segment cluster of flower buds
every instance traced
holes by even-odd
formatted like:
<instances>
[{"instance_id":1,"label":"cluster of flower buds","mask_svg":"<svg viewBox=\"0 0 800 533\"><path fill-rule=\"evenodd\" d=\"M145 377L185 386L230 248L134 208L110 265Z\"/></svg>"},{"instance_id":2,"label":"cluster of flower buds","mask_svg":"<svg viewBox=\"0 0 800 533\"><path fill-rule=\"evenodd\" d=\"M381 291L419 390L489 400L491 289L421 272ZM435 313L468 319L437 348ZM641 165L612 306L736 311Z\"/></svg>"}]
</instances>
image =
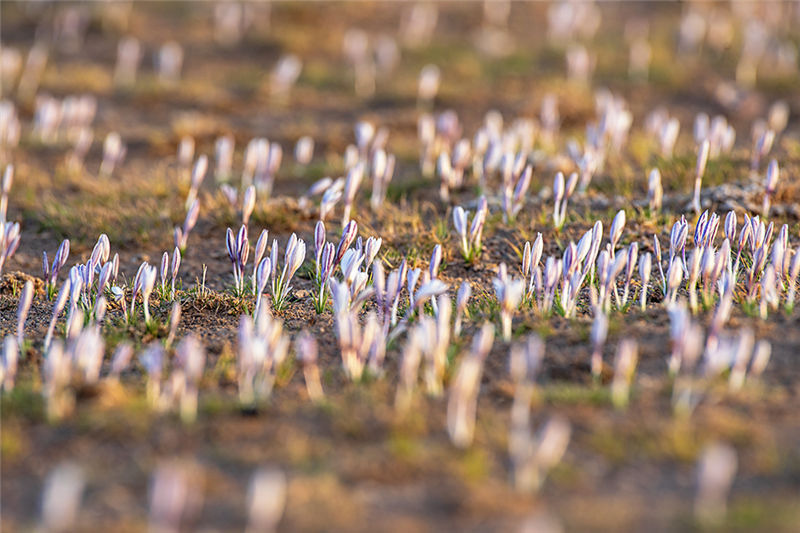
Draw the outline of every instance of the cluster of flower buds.
<instances>
[{"instance_id":1,"label":"cluster of flower buds","mask_svg":"<svg viewBox=\"0 0 800 533\"><path fill-rule=\"evenodd\" d=\"M399 49L394 39L385 35L379 36L374 42L370 42L369 36L363 30L352 28L346 31L343 38L343 51L348 60L353 66L354 70L355 92L360 97L372 97L375 91L376 79L378 75L386 76L393 70L399 60Z\"/></svg>"},{"instance_id":2,"label":"cluster of flower buds","mask_svg":"<svg viewBox=\"0 0 800 533\"><path fill-rule=\"evenodd\" d=\"M472 219L471 225L468 226L468 218L469 212L464 210L461 206L457 206L453 212L453 221L460 240L460 249L463 259L469 263L476 261L480 254L482 249L482 234L488 211L488 204L486 198L482 196L479 201L478 207Z\"/></svg>"},{"instance_id":3,"label":"cluster of flower buds","mask_svg":"<svg viewBox=\"0 0 800 533\"><path fill-rule=\"evenodd\" d=\"M148 525L148 530L161 533L173 533L178 532L186 528L188 524L194 523L197 519L202 506L203 492L203 472L192 463L171 460L160 462L153 473L149 487L150 495Z\"/></svg>"},{"instance_id":4,"label":"cluster of flower buds","mask_svg":"<svg viewBox=\"0 0 800 533\"><path fill-rule=\"evenodd\" d=\"M151 322L151 318L149 310L149 300L155 286L157 271L156 267L152 266L148 262L143 262L140 266L134 279L133 287L131 297L131 301L129 319L132 319L135 315L135 302L137 295L141 294L143 305L143 310L145 319L145 323L149 325Z\"/></svg>"},{"instance_id":5,"label":"cluster of flower buds","mask_svg":"<svg viewBox=\"0 0 800 533\"><path fill-rule=\"evenodd\" d=\"M230 228L227 228L226 235L226 247L229 258L232 264L234 279L234 293L238 296L242 296L245 292L245 268L249 256L250 246L248 239L248 235L247 226L243 225L236 235Z\"/></svg>"},{"instance_id":6,"label":"cluster of flower buds","mask_svg":"<svg viewBox=\"0 0 800 533\"><path fill-rule=\"evenodd\" d=\"M394 175L396 162L395 156L391 154L387 154L383 149L379 149L374 152L369 170L373 186L370 200L373 211L377 211L382 205L385 199L388 187Z\"/></svg>"},{"instance_id":7,"label":"cluster of flower buds","mask_svg":"<svg viewBox=\"0 0 800 533\"><path fill-rule=\"evenodd\" d=\"M592 230L585 232L577 246L572 241L568 245L559 264L555 262L556 270L561 269L561 291L559 304L561 313L567 317L574 317L577 310L578 301L581 289L586 278L590 273L601 243L602 233L601 226L595 225ZM553 290L550 285L551 279L547 277L549 273L545 271L544 286L545 290ZM547 296L547 304L552 304L554 297ZM545 312L551 312L548 307Z\"/></svg>"},{"instance_id":8,"label":"cluster of flower buds","mask_svg":"<svg viewBox=\"0 0 800 533\"><path fill-rule=\"evenodd\" d=\"M68 277L62 285L53 304L52 317L48 327L43 346L43 352L48 353L57 321L61 313L64 309L68 299L73 293L71 285L72 277ZM77 301L78 295L74 295L72 300L75 309L70 308L70 318L77 309ZM78 283L82 283L77 276ZM80 292L80 286L77 291Z\"/></svg>"},{"instance_id":9,"label":"cluster of flower buds","mask_svg":"<svg viewBox=\"0 0 800 533\"><path fill-rule=\"evenodd\" d=\"M104 352L105 344L98 325L92 324L84 328L82 322L73 322L79 331L69 333L65 344L58 340L52 343L48 351L44 367L44 375L42 392L45 399L48 418L57 420L69 415L73 411L75 400L74 389L78 386L93 386L99 381Z\"/></svg>"},{"instance_id":10,"label":"cluster of flower buds","mask_svg":"<svg viewBox=\"0 0 800 533\"><path fill-rule=\"evenodd\" d=\"M522 273L525 286L523 294L523 301L527 303L532 303L535 301L536 289L536 279L541 277L540 263L543 250L543 237L539 232L532 246L530 241L526 241L523 251L522 268Z\"/></svg>"},{"instance_id":11,"label":"cluster of flower buds","mask_svg":"<svg viewBox=\"0 0 800 533\"><path fill-rule=\"evenodd\" d=\"M306 252L306 246L304 241L300 239L293 233L288 240L285 251L283 269L278 273L278 259L279 247L277 239L274 239L272 244L270 261L272 270L271 275L272 305L275 310L281 310L286 304L286 299L292 288L290 284L292 278L305 260Z\"/></svg>"},{"instance_id":12,"label":"cluster of flower buds","mask_svg":"<svg viewBox=\"0 0 800 533\"><path fill-rule=\"evenodd\" d=\"M646 130L654 139L658 145L661 157L667 159L671 159L673 155L675 146L680 130L680 122L677 117L671 116L667 110L663 107L657 109L649 114L646 119L645 126Z\"/></svg>"},{"instance_id":13,"label":"cluster of flower buds","mask_svg":"<svg viewBox=\"0 0 800 533\"><path fill-rule=\"evenodd\" d=\"M67 96L61 101L48 95L37 95L35 105L32 136L44 144L53 144L61 142L75 143L83 131L90 130L97 110L97 101L93 95Z\"/></svg>"},{"instance_id":14,"label":"cluster of flower buds","mask_svg":"<svg viewBox=\"0 0 800 533\"><path fill-rule=\"evenodd\" d=\"M729 154L733 147L736 137L736 131L723 115L717 115L712 119L705 113L700 113L695 117L694 128L694 136L695 142L699 144L706 140L709 142L709 152L708 156L711 160L718 158L720 154Z\"/></svg>"},{"instance_id":15,"label":"cluster of flower buds","mask_svg":"<svg viewBox=\"0 0 800 533\"><path fill-rule=\"evenodd\" d=\"M593 130L587 130L587 140L582 149L575 139L568 141L567 148L570 155L578 169L579 179L578 188L581 193L585 192L594 176L601 169L604 162L604 147L600 145L601 140Z\"/></svg>"},{"instance_id":16,"label":"cluster of flower buds","mask_svg":"<svg viewBox=\"0 0 800 533\"><path fill-rule=\"evenodd\" d=\"M267 196L271 194L275 178L282 162L283 156L283 148L276 142L270 143L266 138L253 138L248 143L244 155L244 163L241 180L242 187L248 187L253 184L258 192Z\"/></svg>"},{"instance_id":17,"label":"cluster of flower buds","mask_svg":"<svg viewBox=\"0 0 800 533\"><path fill-rule=\"evenodd\" d=\"M86 264L79 264L72 267L69 274L71 303L70 316L72 316L74 309L78 306L86 310L94 309L91 315L97 320L101 320L105 310L105 297L106 289L112 289L118 275L119 265L119 257L117 253L112 260L108 261L110 253L110 244L107 236L102 234L95 245L89 260Z\"/></svg>"},{"instance_id":18,"label":"cluster of flower buds","mask_svg":"<svg viewBox=\"0 0 800 533\"><path fill-rule=\"evenodd\" d=\"M509 363L511 377L514 382L514 397L511 410L511 425L509 435L509 453L513 465L514 481L516 487L520 490L525 490L529 488L527 481L527 468L529 461L532 457L531 446L530 408L534 390L536 377L541 365L545 345L537 335L531 335L524 344L516 344L511 346Z\"/></svg>"},{"instance_id":19,"label":"cluster of flower buds","mask_svg":"<svg viewBox=\"0 0 800 533\"><path fill-rule=\"evenodd\" d=\"M70 245L69 239L66 239L61 242L51 265L48 260L47 253L43 252L42 264L43 278L45 281L45 287L48 299L50 299L54 296L57 285L57 280L59 272L66 263L69 257Z\"/></svg>"},{"instance_id":20,"label":"cluster of flower buds","mask_svg":"<svg viewBox=\"0 0 800 533\"><path fill-rule=\"evenodd\" d=\"M596 309L601 309L606 313L610 312L611 306L611 298L612 294L616 294L617 289L616 280L620 273L624 271L627 264L628 254L617 254L616 257L611 256L608 250L603 250L598 255L596 266L598 275L598 287L597 296L592 291L593 307ZM621 300L617 296L617 302L621 304Z\"/></svg>"},{"instance_id":21,"label":"cluster of flower buds","mask_svg":"<svg viewBox=\"0 0 800 533\"><path fill-rule=\"evenodd\" d=\"M690 371L694 368L702 351L704 335L701 327L691 321L691 316L684 303L674 306L667 311L670 318L670 336L672 348L668 363L668 374L673 377L677 376L681 368Z\"/></svg>"},{"instance_id":22,"label":"cluster of flower buds","mask_svg":"<svg viewBox=\"0 0 800 533\"><path fill-rule=\"evenodd\" d=\"M516 345L512 347L510 357L510 372L515 385L515 390L511 413L511 425L509 437L509 452L513 468L513 479L516 489L522 492L534 492L540 488L547 474L562 458L569 442L571 430L569 423L562 418L550 418L538 436L534 437L530 421L530 408L534 390L536 376L540 368L544 350L544 344L538 336L532 334L524 345Z\"/></svg>"},{"instance_id":23,"label":"cluster of flower buds","mask_svg":"<svg viewBox=\"0 0 800 533\"><path fill-rule=\"evenodd\" d=\"M257 315L261 304L262 294L265 292L267 284L272 273L272 261L270 257L265 257L266 249L268 242L268 232L265 228L260 234L254 250L254 268L251 281L252 291L256 298L256 309L254 314Z\"/></svg>"},{"instance_id":24,"label":"cluster of flower buds","mask_svg":"<svg viewBox=\"0 0 800 533\"><path fill-rule=\"evenodd\" d=\"M239 342L237 366L238 370L239 398L241 405L245 408L256 408L270 397L279 368L287 356L289 345L289 338L284 334L282 323L271 316L266 308L262 307L255 319L246 314L241 317L239 328Z\"/></svg>"},{"instance_id":25,"label":"cluster of flower buds","mask_svg":"<svg viewBox=\"0 0 800 533\"><path fill-rule=\"evenodd\" d=\"M160 277L159 294L160 299L164 300L168 299L174 301L175 297L176 285L177 278L182 258L180 251L177 247L173 249L172 260L172 264L170 269L170 257L168 252L163 252L159 270ZM169 287L167 284L168 278L170 282Z\"/></svg>"},{"instance_id":26,"label":"cluster of flower buds","mask_svg":"<svg viewBox=\"0 0 800 533\"><path fill-rule=\"evenodd\" d=\"M514 465L514 477L515 487L522 492L534 492L539 490L543 484L548 474L562 459L567 449L571 436L572 428L566 419L557 416L549 419L536 437L529 432L526 438L513 453L512 458Z\"/></svg>"},{"instance_id":27,"label":"cluster of flower buds","mask_svg":"<svg viewBox=\"0 0 800 533\"><path fill-rule=\"evenodd\" d=\"M451 310L451 303L448 295L442 294L438 300L439 313L435 318L428 316L421 317L418 323L409 333L408 341L412 346L406 349L416 349L420 354L404 353L404 359L409 356L409 361L404 361L404 365L421 359L425 361L424 376L425 386L428 394L437 397L442 395L444 388L443 382L448 365L447 353L451 336L450 324ZM416 371L413 371L413 381L405 384L406 390L413 390L413 386L416 380ZM409 368L407 377L411 378L413 369Z\"/></svg>"},{"instance_id":28,"label":"cluster of flower buds","mask_svg":"<svg viewBox=\"0 0 800 533\"><path fill-rule=\"evenodd\" d=\"M447 158L461 135L461 126L457 114L451 110L447 110L435 116L427 113L420 114L417 125L417 130L421 148L420 157L420 165L423 176L429 177L433 174L440 157L443 153ZM465 141L460 150L469 149L469 141ZM452 158L447 163L452 167Z\"/></svg>"},{"instance_id":29,"label":"cluster of flower buds","mask_svg":"<svg viewBox=\"0 0 800 533\"><path fill-rule=\"evenodd\" d=\"M348 248L357 232L355 222L351 221L345 228L338 246L334 248L333 243L326 243L320 255L320 279L318 289L318 293L314 298L316 311L320 313L326 308L328 293L332 293L334 312L357 310L374 292L374 287L368 287L370 267L380 264L374 261L382 243L382 239L371 237L364 243L359 236L355 248ZM332 277L338 266L341 270L341 280ZM365 270L360 270L363 264ZM384 274L381 269L380 275Z\"/></svg>"},{"instance_id":30,"label":"cluster of flower buds","mask_svg":"<svg viewBox=\"0 0 800 533\"><path fill-rule=\"evenodd\" d=\"M461 139L454 145L451 156L447 151L442 151L439 155L437 163L437 170L441 180L440 187L440 196L443 202L449 201L450 195L450 191L460 189L463 185L465 171L470 162L471 155L470 142L466 139Z\"/></svg>"},{"instance_id":31,"label":"cluster of flower buds","mask_svg":"<svg viewBox=\"0 0 800 533\"><path fill-rule=\"evenodd\" d=\"M574 191L578 181L578 173L572 173L566 183L563 173L558 172L554 178L553 191L554 206L553 217L554 226L558 231L563 227L566 220L566 210L569 199Z\"/></svg>"},{"instance_id":32,"label":"cluster of flower buds","mask_svg":"<svg viewBox=\"0 0 800 533\"><path fill-rule=\"evenodd\" d=\"M513 222L524 205L525 196L530 185L533 172L531 165L526 165L522 172L515 174L510 164L507 172L504 168L502 190L504 222Z\"/></svg>"},{"instance_id":33,"label":"cluster of flower buds","mask_svg":"<svg viewBox=\"0 0 800 533\"><path fill-rule=\"evenodd\" d=\"M438 307L434 298L447 291L447 284L436 278L440 260L440 256L437 257L437 249L440 253L441 248L435 248L432 257L428 272L419 268L411 269L407 271L406 289L409 297L408 308L406 313L405 320L408 321L416 310L417 317L422 317L424 312L424 306L427 301L431 299L431 306L436 313Z\"/></svg>"},{"instance_id":34,"label":"cluster of flower buds","mask_svg":"<svg viewBox=\"0 0 800 533\"><path fill-rule=\"evenodd\" d=\"M460 448L468 448L473 441L477 408L477 402L484 362L490 351L494 340L495 327L486 322L474 338L471 351L463 355L450 388L447 409L447 428L449 436L454 445Z\"/></svg>"},{"instance_id":35,"label":"cluster of flower buds","mask_svg":"<svg viewBox=\"0 0 800 533\"><path fill-rule=\"evenodd\" d=\"M318 220L324 221L333 210L342 197L345 184L344 178L339 178L335 180L329 177L324 177L314 183L303 196L301 196L298 202L301 209L308 211L310 198L321 195Z\"/></svg>"},{"instance_id":36,"label":"cluster of flower buds","mask_svg":"<svg viewBox=\"0 0 800 533\"><path fill-rule=\"evenodd\" d=\"M669 364L671 374L676 377L673 386L673 406L677 413L690 414L701 400L703 388L708 388L721 374L728 372L729 389L733 392L738 391L744 384L748 369L752 377L759 377L766 367L770 356L770 345L764 340L755 343L752 329L745 328L732 335L720 335L714 318L703 350L703 337L702 328L698 325L690 322L688 309L679 307L671 312L671 332L673 351ZM694 374L702 351L703 363L699 377Z\"/></svg>"},{"instance_id":37,"label":"cluster of flower buds","mask_svg":"<svg viewBox=\"0 0 800 533\"><path fill-rule=\"evenodd\" d=\"M384 325L384 333L388 333L389 326L396 326L398 322L397 316L401 293L406 281L407 265L404 260L399 268L390 272L388 276L385 274L383 266L379 261L373 263L372 275L374 295L379 318Z\"/></svg>"},{"instance_id":38,"label":"cluster of flower buds","mask_svg":"<svg viewBox=\"0 0 800 533\"><path fill-rule=\"evenodd\" d=\"M354 381L359 381L362 377L367 364L373 372L381 371L387 341L381 325L378 320L377 315L373 312L368 313L363 327L359 325L357 316L351 312L337 312L335 318L336 332L342 359L344 371L348 378Z\"/></svg>"}]
</instances>

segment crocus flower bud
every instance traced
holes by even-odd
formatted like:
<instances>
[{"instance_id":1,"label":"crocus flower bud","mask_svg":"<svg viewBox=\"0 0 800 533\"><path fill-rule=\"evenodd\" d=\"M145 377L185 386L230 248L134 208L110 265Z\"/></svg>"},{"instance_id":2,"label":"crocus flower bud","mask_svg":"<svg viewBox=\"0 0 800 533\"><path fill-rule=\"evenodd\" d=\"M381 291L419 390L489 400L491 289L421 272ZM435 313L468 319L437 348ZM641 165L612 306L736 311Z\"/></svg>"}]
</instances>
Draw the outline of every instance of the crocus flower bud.
<instances>
[{"instance_id":1,"label":"crocus flower bud","mask_svg":"<svg viewBox=\"0 0 800 533\"><path fill-rule=\"evenodd\" d=\"M242 221L243 225L247 225L255 207L256 197L256 190L254 186L250 185L246 190L243 198L242 207Z\"/></svg>"},{"instance_id":2,"label":"crocus flower bud","mask_svg":"<svg viewBox=\"0 0 800 533\"><path fill-rule=\"evenodd\" d=\"M704 174L707 165L709 154L710 144L707 138L700 143L698 149L698 153L696 165L696 171L695 175L700 177L701 179Z\"/></svg>"},{"instance_id":3,"label":"crocus flower bud","mask_svg":"<svg viewBox=\"0 0 800 533\"><path fill-rule=\"evenodd\" d=\"M227 228L226 235L226 248L229 258L232 262L236 262L237 258L237 248L236 237L231 228Z\"/></svg>"},{"instance_id":4,"label":"crocus flower bud","mask_svg":"<svg viewBox=\"0 0 800 533\"><path fill-rule=\"evenodd\" d=\"M667 273L668 281L668 290L669 295L668 303L674 303L677 293L677 291L683 279L683 264L680 257L675 257L670 266Z\"/></svg>"},{"instance_id":5,"label":"crocus flower bud","mask_svg":"<svg viewBox=\"0 0 800 533\"><path fill-rule=\"evenodd\" d=\"M310 163L313 157L314 147L314 139L308 136L299 138L295 146L295 152L294 152L296 161L301 165L306 165Z\"/></svg>"},{"instance_id":6,"label":"crocus flower bud","mask_svg":"<svg viewBox=\"0 0 800 533\"><path fill-rule=\"evenodd\" d=\"M243 269L246 264L249 254L249 245L247 227L243 225L238 232L236 242L236 254L239 267Z\"/></svg>"},{"instance_id":7,"label":"crocus flower bud","mask_svg":"<svg viewBox=\"0 0 800 533\"><path fill-rule=\"evenodd\" d=\"M195 148L195 141L190 135L182 137L178 146L177 155L178 164L182 167L188 169L194 156Z\"/></svg>"},{"instance_id":8,"label":"crocus flower bud","mask_svg":"<svg viewBox=\"0 0 800 533\"><path fill-rule=\"evenodd\" d=\"M626 216L624 210L620 210L615 216L612 222L609 238L611 245L611 254L614 255L616 246L620 239L626 223Z\"/></svg>"},{"instance_id":9,"label":"crocus flower bud","mask_svg":"<svg viewBox=\"0 0 800 533\"><path fill-rule=\"evenodd\" d=\"M32 283L29 279L25 284L21 293L17 310L17 342L19 346L23 346L24 332L24 327L32 302L34 289Z\"/></svg>"},{"instance_id":10,"label":"crocus flower bud","mask_svg":"<svg viewBox=\"0 0 800 533\"><path fill-rule=\"evenodd\" d=\"M68 259L70 251L70 243L69 239L64 239L60 245L57 251L56 255L54 259L54 266L53 270L55 273L59 269L64 266Z\"/></svg>"},{"instance_id":11,"label":"crocus flower bud","mask_svg":"<svg viewBox=\"0 0 800 533\"><path fill-rule=\"evenodd\" d=\"M454 226L458 234L466 241L467 227L467 215L464 209L460 206L455 206L453 213L453 218Z\"/></svg>"},{"instance_id":12,"label":"crocus flower bud","mask_svg":"<svg viewBox=\"0 0 800 533\"><path fill-rule=\"evenodd\" d=\"M277 470L259 469L252 477L248 491L248 518L247 533L271 532L276 530L284 510L287 492L287 485L286 476L281 472Z\"/></svg>"},{"instance_id":13,"label":"crocus flower bud","mask_svg":"<svg viewBox=\"0 0 800 533\"><path fill-rule=\"evenodd\" d=\"M319 259L326 241L326 234L324 222L320 219L316 224L315 229L314 236L315 242L315 253L317 262L319 262Z\"/></svg>"},{"instance_id":14,"label":"crocus flower bud","mask_svg":"<svg viewBox=\"0 0 800 533\"><path fill-rule=\"evenodd\" d=\"M258 290L258 294L263 293L265 289L272 270L271 265L271 261L269 257L264 257L259 263L257 268L256 279L256 283Z\"/></svg>"},{"instance_id":15,"label":"crocus flower bud","mask_svg":"<svg viewBox=\"0 0 800 533\"><path fill-rule=\"evenodd\" d=\"M643 311L645 310L648 287L651 274L651 253L645 253L640 257L639 264L639 273L642 285L641 292L641 307Z\"/></svg>"},{"instance_id":16,"label":"crocus flower bud","mask_svg":"<svg viewBox=\"0 0 800 533\"><path fill-rule=\"evenodd\" d=\"M728 238L730 242L734 242L736 233L737 225L737 217L735 212L731 209L726 216L724 224L724 230L726 238Z\"/></svg>"},{"instance_id":17,"label":"crocus flower bud","mask_svg":"<svg viewBox=\"0 0 800 533\"><path fill-rule=\"evenodd\" d=\"M442 260L442 248L440 244L436 244L434 248L431 258L430 263L429 272L431 279L435 279L437 277L440 264Z\"/></svg>"},{"instance_id":18,"label":"crocus flower bud","mask_svg":"<svg viewBox=\"0 0 800 533\"><path fill-rule=\"evenodd\" d=\"M652 211L660 211L662 206L663 196L663 189L662 185L661 174L659 170L656 168L650 171L648 178L648 200L649 206Z\"/></svg>"},{"instance_id":19,"label":"crocus flower bud","mask_svg":"<svg viewBox=\"0 0 800 533\"><path fill-rule=\"evenodd\" d=\"M638 359L638 347L635 341L628 339L624 339L619 345L615 359L614 370L614 375L612 383L612 403L619 409L627 406L629 399L629 388L634 375Z\"/></svg>"},{"instance_id":20,"label":"crocus flower bud","mask_svg":"<svg viewBox=\"0 0 800 533\"><path fill-rule=\"evenodd\" d=\"M159 270L162 288L162 290L165 286L168 275L169 267L169 252L163 252L162 256Z\"/></svg>"},{"instance_id":21,"label":"crocus flower bud","mask_svg":"<svg viewBox=\"0 0 800 533\"><path fill-rule=\"evenodd\" d=\"M192 189L198 189L202 183L207 173L208 169L208 158L205 154L201 154L197 159L193 168L191 178L191 185Z\"/></svg>"},{"instance_id":22,"label":"crocus flower bud","mask_svg":"<svg viewBox=\"0 0 800 533\"><path fill-rule=\"evenodd\" d=\"M67 462L62 462L48 475L42 498L42 531L68 531L74 529L76 525L82 496L85 484L84 473L77 465Z\"/></svg>"},{"instance_id":23,"label":"crocus flower bud","mask_svg":"<svg viewBox=\"0 0 800 533\"><path fill-rule=\"evenodd\" d=\"M737 469L738 462L736 452L731 446L724 444L712 444L705 448L700 458L698 466L698 491L695 503L695 512L699 518L706 520L719 520L726 511L726 500Z\"/></svg>"},{"instance_id":24,"label":"crocus flower bud","mask_svg":"<svg viewBox=\"0 0 800 533\"><path fill-rule=\"evenodd\" d=\"M562 172L557 172L554 178L553 189L553 194L554 202L557 206L562 202L565 192L565 181L564 176Z\"/></svg>"},{"instance_id":25,"label":"crocus flower bud","mask_svg":"<svg viewBox=\"0 0 800 533\"><path fill-rule=\"evenodd\" d=\"M105 290L110 280L113 268L113 266L110 262L103 265L97 282L97 288L98 294L102 294Z\"/></svg>"},{"instance_id":26,"label":"crocus flower bud","mask_svg":"<svg viewBox=\"0 0 800 533\"><path fill-rule=\"evenodd\" d=\"M173 251L172 260L171 279L172 289L174 293L174 287L177 277L182 257L179 248L175 247Z\"/></svg>"},{"instance_id":27,"label":"crocus flower bud","mask_svg":"<svg viewBox=\"0 0 800 533\"><path fill-rule=\"evenodd\" d=\"M357 234L358 227L356 222L354 220L350 220L346 225L343 231L342 236L338 245L334 264L339 264L346 251L354 241Z\"/></svg>"}]
</instances>

